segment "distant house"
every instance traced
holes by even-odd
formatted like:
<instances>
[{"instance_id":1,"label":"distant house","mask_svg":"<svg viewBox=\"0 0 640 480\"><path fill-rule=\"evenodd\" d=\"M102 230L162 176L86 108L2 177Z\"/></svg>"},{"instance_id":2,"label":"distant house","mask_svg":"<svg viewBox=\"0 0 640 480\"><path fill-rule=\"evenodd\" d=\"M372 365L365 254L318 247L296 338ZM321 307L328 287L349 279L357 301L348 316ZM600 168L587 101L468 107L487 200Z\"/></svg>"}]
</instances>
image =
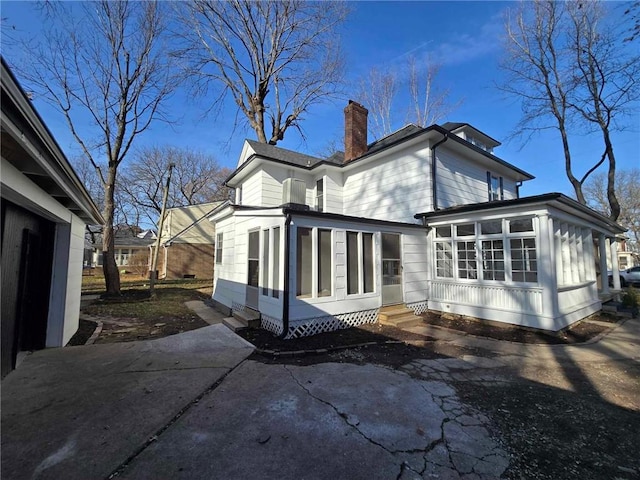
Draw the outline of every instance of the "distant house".
<instances>
[{"instance_id":1,"label":"distant house","mask_svg":"<svg viewBox=\"0 0 640 480\"><path fill-rule=\"evenodd\" d=\"M214 202L173 208L167 210L160 242L161 248L159 253L157 266L158 278L165 279L192 278L211 279L214 268L215 228L208 218L212 211L219 206L221 202ZM155 248L155 241L151 247Z\"/></svg>"},{"instance_id":2,"label":"distant house","mask_svg":"<svg viewBox=\"0 0 640 480\"><path fill-rule=\"evenodd\" d=\"M114 238L114 255L117 266L126 271L140 274L146 276L151 264L150 261L150 249L157 237L154 231L150 230L146 230L136 234L129 228L125 228L116 230ZM92 267L103 267L103 261L102 238L101 234L94 235L95 240L93 244L92 263Z\"/></svg>"},{"instance_id":3,"label":"distant house","mask_svg":"<svg viewBox=\"0 0 640 480\"><path fill-rule=\"evenodd\" d=\"M103 222L98 210L64 154L3 59L0 78L1 86L1 226L2 230L1 287L1 369L3 377L15 367L18 356L21 351L64 346L77 330L79 314L83 259L85 225Z\"/></svg>"},{"instance_id":4,"label":"distant house","mask_svg":"<svg viewBox=\"0 0 640 480\"><path fill-rule=\"evenodd\" d=\"M609 294L608 281L600 281L598 271L605 271L608 256L617 268L616 236L625 230L604 216L559 193L520 197L520 186L534 176L493 154L500 142L467 123L448 123L421 128L411 124L378 141L367 143L367 109L352 101L345 109L345 150L324 159L246 140L236 168L226 183L236 191L235 201L223 204L209 216L217 229L213 301L235 315L258 317L262 327L286 338L302 336L377 321L379 317L432 310L556 331L601 309L601 296Z\"/></svg>"}]
</instances>

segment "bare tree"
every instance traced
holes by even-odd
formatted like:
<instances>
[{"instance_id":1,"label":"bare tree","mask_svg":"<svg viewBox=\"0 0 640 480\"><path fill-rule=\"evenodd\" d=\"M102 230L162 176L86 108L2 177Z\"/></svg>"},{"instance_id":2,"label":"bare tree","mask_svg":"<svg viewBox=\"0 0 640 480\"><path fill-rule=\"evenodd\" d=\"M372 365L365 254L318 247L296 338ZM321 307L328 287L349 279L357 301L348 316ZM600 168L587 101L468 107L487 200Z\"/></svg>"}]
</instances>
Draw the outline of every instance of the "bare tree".
<instances>
[{"instance_id":1,"label":"bare tree","mask_svg":"<svg viewBox=\"0 0 640 480\"><path fill-rule=\"evenodd\" d=\"M267 0L258 2L247 0L212 1L196 0L186 5L179 4L180 10L186 9L188 13L182 15L182 30L179 35L184 44L176 57L188 61L186 72L190 78L197 79L205 92L210 85L221 91L212 103L219 104L230 94L241 116L256 133L258 141L274 145L283 139L286 131L292 127L300 130L300 122L311 106L328 100L338 92L342 78L343 66L341 51L336 42L336 28L346 17L345 4L337 2L308 2L301 0Z\"/></svg>"},{"instance_id":2,"label":"bare tree","mask_svg":"<svg viewBox=\"0 0 640 480\"><path fill-rule=\"evenodd\" d=\"M155 120L164 119L161 108L175 86L170 64L165 56L162 42L165 23L160 3L152 2L103 1L95 3L71 4L56 4L46 12L48 29L43 32L43 42L31 48L25 64L20 70L33 88L63 114L70 130L85 156L94 168L104 191L103 228L104 273L107 293L118 294L120 290L120 279L114 256L114 228L115 195L118 179L118 169L127 156L134 142Z\"/></svg>"},{"instance_id":3,"label":"bare tree","mask_svg":"<svg viewBox=\"0 0 640 480\"><path fill-rule=\"evenodd\" d=\"M443 119L453 111L458 108L462 101L451 103L449 99L449 89L438 89L437 77L441 67L439 64L427 60L423 62L419 62L413 57L408 58L409 87L411 96L411 105L407 114L408 119L417 125L422 127L426 127L436 123Z\"/></svg>"},{"instance_id":4,"label":"bare tree","mask_svg":"<svg viewBox=\"0 0 640 480\"><path fill-rule=\"evenodd\" d=\"M640 169L634 168L629 170L617 170L615 186L617 196L620 200L620 213L617 222L628 229L629 243L633 250L640 251ZM596 172L584 186L584 192L589 206L605 215L610 216L611 210L608 195L608 175L603 172Z\"/></svg>"},{"instance_id":5,"label":"bare tree","mask_svg":"<svg viewBox=\"0 0 640 480\"><path fill-rule=\"evenodd\" d=\"M230 169L220 167L214 158L202 152L182 148L157 146L144 148L136 151L134 158L125 171L121 186L128 203L134 204L151 222L155 222L161 211L162 195L165 175L169 164L175 164L167 204L168 208L179 206L210 202L228 199L230 194L229 188L223 185L225 180L231 173Z\"/></svg>"},{"instance_id":6,"label":"bare tree","mask_svg":"<svg viewBox=\"0 0 640 480\"><path fill-rule=\"evenodd\" d=\"M461 100L451 103L449 97L449 89L439 89L437 79L440 66L428 60L419 61L412 57L408 57L406 63L398 68L383 71L376 68L371 69L368 73L360 82L357 96L369 112L369 131L374 138L380 138L392 133L397 126L394 119L399 117L403 108L406 114L405 120L422 127L429 126L443 119L460 105ZM409 101L402 109L398 104L398 95L406 88Z\"/></svg>"},{"instance_id":7,"label":"bare tree","mask_svg":"<svg viewBox=\"0 0 640 480\"><path fill-rule=\"evenodd\" d=\"M505 57L500 66L507 74L507 79L500 88L509 94L521 99L522 117L516 128L518 132L530 139L533 133L546 129L557 129L562 142L566 175L573 187L578 201L583 204L587 204L581 189L585 180L599 165L593 166L580 180L574 173L569 138L569 128L571 121L571 112L569 108L571 90L569 65L566 53L560 45L563 40L562 23L564 12L563 3L541 0L537 0L532 3L522 3L519 10L507 20L506 26ZM549 118L554 122L548 123Z\"/></svg>"},{"instance_id":8,"label":"bare tree","mask_svg":"<svg viewBox=\"0 0 640 480\"><path fill-rule=\"evenodd\" d=\"M523 114L517 128L529 140L534 133L546 129L558 129L563 146L565 173L573 187L578 201L586 205L583 186L591 174L607 160L609 167L611 218L615 220L619 212L615 195L615 160L610 132L618 126L616 122L624 117L637 97L636 81L638 70L638 56L630 56L628 48L623 48L622 40L606 30L605 17L597 2L590 0L578 2L556 2L549 0L537 0L522 3L519 10L507 20L506 28L505 57L501 66L507 74L507 81L500 87L506 92L521 100ZM603 153L589 165L583 175L576 174L569 143L570 134L574 127L592 129L594 125L603 132Z\"/></svg>"},{"instance_id":9,"label":"bare tree","mask_svg":"<svg viewBox=\"0 0 640 480\"><path fill-rule=\"evenodd\" d=\"M361 79L359 87L358 97L369 112L368 129L373 138L381 138L393 132L392 116L394 103L398 90L397 73L391 70L383 71L376 68L372 68L365 77Z\"/></svg>"},{"instance_id":10,"label":"bare tree","mask_svg":"<svg viewBox=\"0 0 640 480\"><path fill-rule=\"evenodd\" d=\"M615 189L616 171L616 160L611 136L612 130L624 128L618 122L629 113L632 102L639 96L640 57L637 53L633 55L625 55L620 53L623 47L611 31L601 26L604 14L599 3L592 0L586 0L579 3L567 3L569 13L571 38L569 46L575 57L573 78L575 95L571 105L582 117L589 124L600 130L604 145L603 161L606 156L609 164L607 194L610 207L610 218L614 221L618 219L621 211Z\"/></svg>"}]
</instances>

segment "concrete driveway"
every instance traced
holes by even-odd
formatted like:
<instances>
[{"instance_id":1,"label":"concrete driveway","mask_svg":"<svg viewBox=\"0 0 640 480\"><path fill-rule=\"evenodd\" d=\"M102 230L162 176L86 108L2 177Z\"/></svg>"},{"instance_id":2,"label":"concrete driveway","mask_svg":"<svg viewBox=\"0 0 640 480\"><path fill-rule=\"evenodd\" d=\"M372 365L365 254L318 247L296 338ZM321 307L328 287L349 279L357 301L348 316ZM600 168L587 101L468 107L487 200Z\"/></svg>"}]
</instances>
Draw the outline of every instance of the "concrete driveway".
<instances>
[{"instance_id":1,"label":"concrete driveway","mask_svg":"<svg viewBox=\"0 0 640 480\"><path fill-rule=\"evenodd\" d=\"M325 363L307 366L265 364L246 359L253 348L220 324L154 341L45 350L31 355L2 382L2 478L13 479L59 478L86 479L118 477L137 479L244 479L248 478L323 479L498 478L508 465L508 455L489 433L489 419L459 400L455 392L445 381L414 378L403 372L376 365Z\"/></svg>"}]
</instances>

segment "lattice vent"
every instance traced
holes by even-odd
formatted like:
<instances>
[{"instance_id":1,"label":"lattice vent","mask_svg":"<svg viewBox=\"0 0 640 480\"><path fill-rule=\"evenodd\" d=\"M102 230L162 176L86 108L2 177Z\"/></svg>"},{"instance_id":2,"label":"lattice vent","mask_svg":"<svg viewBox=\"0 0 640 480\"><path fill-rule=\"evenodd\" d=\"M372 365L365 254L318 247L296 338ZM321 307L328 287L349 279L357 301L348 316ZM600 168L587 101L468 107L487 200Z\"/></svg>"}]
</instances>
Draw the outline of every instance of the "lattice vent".
<instances>
[{"instance_id":1,"label":"lattice vent","mask_svg":"<svg viewBox=\"0 0 640 480\"><path fill-rule=\"evenodd\" d=\"M407 304L407 308L409 308L413 310L416 315L420 315L428 311L428 303L427 301L423 301L421 302L417 302L409 304Z\"/></svg>"},{"instance_id":2,"label":"lattice vent","mask_svg":"<svg viewBox=\"0 0 640 480\"><path fill-rule=\"evenodd\" d=\"M281 335L283 328L282 321L273 317L262 314L261 317L261 328L271 332L277 335Z\"/></svg>"},{"instance_id":3,"label":"lattice vent","mask_svg":"<svg viewBox=\"0 0 640 480\"><path fill-rule=\"evenodd\" d=\"M245 305L236 302L232 302L232 311L237 311L244 312L245 310Z\"/></svg>"},{"instance_id":4,"label":"lattice vent","mask_svg":"<svg viewBox=\"0 0 640 480\"><path fill-rule=\"evenodd\" d=\"M379 309L361 311L331 316L317 317L300 321L290 324L288 333L286 338L297 338L351 327L369 323L375 323L377 320Z\"/></svg>"}]
</instances>

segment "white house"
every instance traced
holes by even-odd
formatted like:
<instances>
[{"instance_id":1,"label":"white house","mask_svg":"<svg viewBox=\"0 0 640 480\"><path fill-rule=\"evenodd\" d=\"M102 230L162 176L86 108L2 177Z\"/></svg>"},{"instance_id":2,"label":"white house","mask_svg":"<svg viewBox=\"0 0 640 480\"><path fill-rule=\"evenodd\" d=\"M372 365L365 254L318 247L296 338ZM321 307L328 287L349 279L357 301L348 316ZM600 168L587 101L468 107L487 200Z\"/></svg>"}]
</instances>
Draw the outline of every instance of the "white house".
<instances>
[{"instance_id":1,"label":"white house","mask_svg":"<svg viewBox=\"0 0 640 480\"><path fill-rule=\"evenodd\" d=\"M431 309L556 331L600 309L597 270L606 271L606 251L615 251L614 236L623 230L601 215L558 193L520 198L519 187L533 176L492 154L500 143L467 123L448 123L423 128L411 124L380 140L367 144L367 110L353 101L345 109L345 151L324 159L246 140L237 167L226 183L237 190L235 202L222 204L210 217L217 229L213 300L220 306L236 313L244 311L260 317L261 327L288 338L377 321L380 310L406 306L418 314ZM606 280L600 293L609 293Z\"/></svg>"},{"instance_id":2,"label":"white house","mask_svg":"<svg viewBox=\"0 0 640 480\"><path fill-rule=\"evenodd\" d=\"M18 352L48 347L64 346L77 330L80 302L85 224L102 222L101 215L56 142L2 58L1 85L1 214L2 236L1 283L2 337L2 377L15 367Z\"/></svg>"}]
</instances>

